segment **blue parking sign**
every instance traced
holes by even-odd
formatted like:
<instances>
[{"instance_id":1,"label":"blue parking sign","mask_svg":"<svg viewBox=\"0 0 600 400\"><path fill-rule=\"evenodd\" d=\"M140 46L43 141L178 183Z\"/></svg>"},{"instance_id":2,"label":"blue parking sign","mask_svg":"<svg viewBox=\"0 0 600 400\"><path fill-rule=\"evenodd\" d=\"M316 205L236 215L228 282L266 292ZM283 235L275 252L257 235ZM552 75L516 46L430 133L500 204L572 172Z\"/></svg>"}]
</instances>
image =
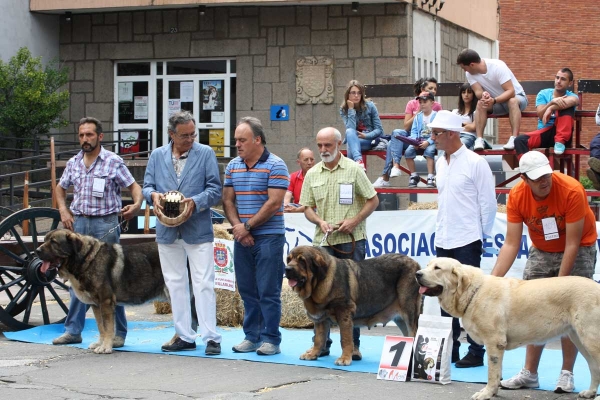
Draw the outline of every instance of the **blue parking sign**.
<instances>
[{"instance_id":1,"label":"blue parking sign","mask_svg":"<svg viewBox=\"0 0 600 400\"><path fill-rule=\"evenodd\" d=\"M270 112L270 117L272 121L289 121L289 105L271 105Z\"/></svg>"}]
</instances>

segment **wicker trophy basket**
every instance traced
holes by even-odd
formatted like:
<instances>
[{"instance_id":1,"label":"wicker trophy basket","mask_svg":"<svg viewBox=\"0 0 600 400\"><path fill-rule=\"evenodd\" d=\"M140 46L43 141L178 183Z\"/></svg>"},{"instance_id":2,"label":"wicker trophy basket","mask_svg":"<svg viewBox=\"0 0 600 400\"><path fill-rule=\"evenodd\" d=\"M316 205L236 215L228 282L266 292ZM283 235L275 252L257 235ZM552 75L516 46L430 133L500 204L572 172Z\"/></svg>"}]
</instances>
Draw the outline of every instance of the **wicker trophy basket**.
<instances>
[{"instance_id":1,"label":"wicker trophy basket","mask_svg":"<svg viewBox=\"0 0 600 400\"><path fill-rule=\"evenodd\" d=\"M162 210L156 208L154 211L157 218L162 225L169 227L175 227L180 225L188 219L183 217L187 214L187 203L182 203L182 201L185 197L183 194L177 191L170 191L165 193L161 201Z\"/></svg>"}]
</instances>

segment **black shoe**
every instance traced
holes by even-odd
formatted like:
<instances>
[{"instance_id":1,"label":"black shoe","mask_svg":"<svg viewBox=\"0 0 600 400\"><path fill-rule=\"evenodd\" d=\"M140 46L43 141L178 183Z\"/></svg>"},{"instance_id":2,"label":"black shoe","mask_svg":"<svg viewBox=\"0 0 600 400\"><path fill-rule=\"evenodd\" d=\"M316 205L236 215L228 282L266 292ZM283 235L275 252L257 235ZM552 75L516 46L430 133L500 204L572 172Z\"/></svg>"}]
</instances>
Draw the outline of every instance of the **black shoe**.
<instances>
[{"instance_id":1,"label":"black shoe","mask_svg":"<svg viewBox=\"0 0 600 400\"><path fill-rule=\"evenodd\" d=\"M192 351L196 349L196 344L195 342L191 343L185 341L178 337L173 344L167 345L163 345L160 349L164 352L169 352L188 351Z\"/></svg>"},{"instance_id":2,"label":"black shoe","mask_svg":"<svg viewBox=\"0 0 600 400\"><path fill-rule=\"evenodd\" d=\"M458 368L469 368L483 366L483 357L480 356L476 356L469 352L467 355L460 360L456 362L455 366Z\"/></svg>"},{"instance_id":3,"label":"black shoe","mask_svg":"<svg viewBox=\"0 0 600 400\"><path fill-rule=\"evenodd\" d=\"M208 355L220 355L221 353L221 344L216 342L212 340L209 340L206 345L205 354Z\"/></svg>"}]
</instances>

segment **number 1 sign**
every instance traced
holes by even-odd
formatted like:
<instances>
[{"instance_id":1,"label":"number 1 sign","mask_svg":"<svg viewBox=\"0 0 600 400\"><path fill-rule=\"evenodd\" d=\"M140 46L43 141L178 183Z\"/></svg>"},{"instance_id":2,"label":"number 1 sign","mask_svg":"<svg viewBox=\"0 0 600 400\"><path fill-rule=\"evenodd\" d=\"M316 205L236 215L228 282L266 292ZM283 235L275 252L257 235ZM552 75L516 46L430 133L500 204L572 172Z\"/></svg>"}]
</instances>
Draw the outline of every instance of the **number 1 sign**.
<instances>
[{"instance_id":1,"label":"number 1 sign","mask_svg":"<svg viewBox=\"0 0 600 400\"><path fill-rule=\"evenodd\" d=\"M377 379L399 381L406 381L407 374L409 373L409 365L411 358L414 338L410 337L390 336L386 336L381 356Z\"/></svg>"}]
</instances>

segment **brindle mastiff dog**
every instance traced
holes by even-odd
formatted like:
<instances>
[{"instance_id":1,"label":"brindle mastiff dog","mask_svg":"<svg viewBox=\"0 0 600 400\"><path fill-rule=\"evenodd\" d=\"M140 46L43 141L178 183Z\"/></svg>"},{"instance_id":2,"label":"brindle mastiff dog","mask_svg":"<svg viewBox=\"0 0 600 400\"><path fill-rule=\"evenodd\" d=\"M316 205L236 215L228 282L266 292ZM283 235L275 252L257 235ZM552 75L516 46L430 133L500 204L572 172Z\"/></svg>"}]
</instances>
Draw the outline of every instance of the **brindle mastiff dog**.
<instances>
[{"instance_id":1,"label":"brindle mastiff dog","mask_svg":"<svg viewBox=\"0 0 600 400\"><path fill-rule=\"evenodd\" d=\"M358 262L332 257L319 247L300 246L293 249L287 257L286 275L288 283L303 301L309 317L315 324L315 337L313 346L299 357L304 360L315 360L324 348L326 341L326 333L329 329L331 322L338 324L340 329L342 356L335 361L335 365L350 365L352 361L353 345L353 326L364 326L371 327L378 323L385 324L392 320L409 336L415 336L421 304L419 287L414 278L415 274L420 268L419 264L409 257L398 254L388 254Z\"/></svg>"},{"instance_id":2,"label":"brindle mastiff dog","mask_svg":"<svg viewBox=\"0 0 600 400\"><path fill-rule=\"evenodd\" d=\"M36 251L43 263L40 270L43 274L48 268L57 268L60 277L70 282L77 297L83 302L91 305L100 335L99 341L91 344L89 348L100 354L112 353L112 347L115 334L115 324L114 317L116 304L141 304L156 298L168 299L168 293L164 282L159 259L157 244L153 242L124 246L102 242L94 237L78 234L66 229L51 231L45 236L45 241Z\"/></svg>"},{"instance_id":3,"label":"brindle mastiff dog","mask_svg":"<svg viewBox=\"0 0 600 400\"><path fill-rule=\"evenodd\" d=\"M465 329L476 342L485 345L488 357L488 384L471 398L477 400L487 400L496 394L500 383L504 351L509 350L528 344L542 344L555 337L568 335L588 362L591 376L590 388L580 392L578 397L591 398L595 396L600 380L600 285L590 279L574 276L548 278L525 281L512 278L502 278L486 275L478 268L464 265L451 258L435 258L430 261L427 267L416 274L422 293L429 296L438 296L442 308L455 317L462 317Z\"/></svg>"}]
</instances>

